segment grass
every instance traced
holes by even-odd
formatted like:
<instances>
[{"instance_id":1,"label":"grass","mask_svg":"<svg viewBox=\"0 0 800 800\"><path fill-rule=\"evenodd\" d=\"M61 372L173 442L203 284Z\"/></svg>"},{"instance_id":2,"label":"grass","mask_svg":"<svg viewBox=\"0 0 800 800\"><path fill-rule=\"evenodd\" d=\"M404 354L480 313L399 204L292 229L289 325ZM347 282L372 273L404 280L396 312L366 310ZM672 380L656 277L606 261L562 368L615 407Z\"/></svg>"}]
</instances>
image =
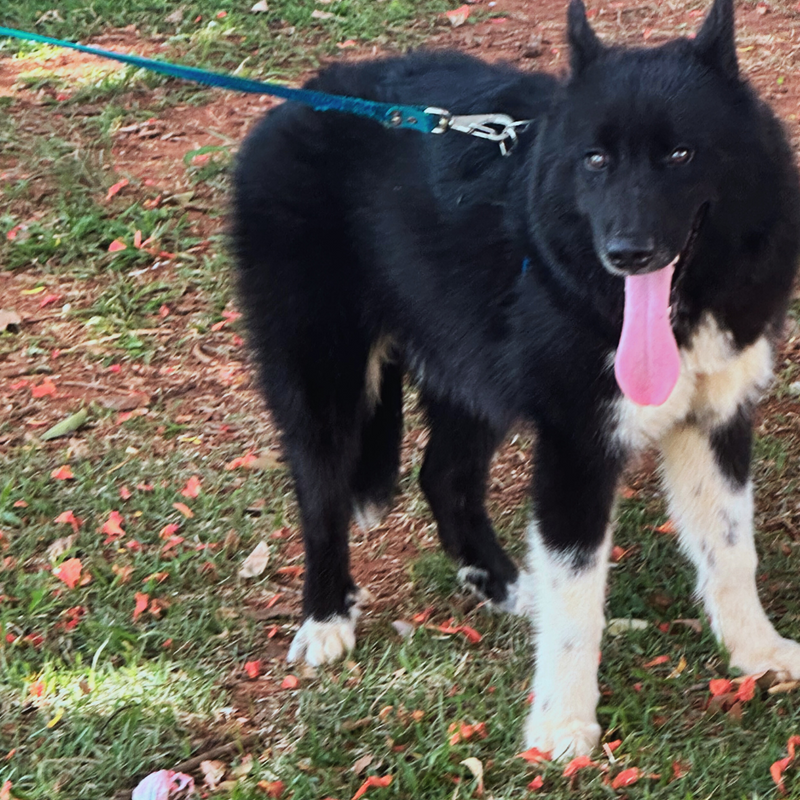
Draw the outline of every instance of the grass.
<instances>
[{"instance_id":1,"label":"grass","mask_svg":"<svg viewBox=\"0 0 800 800\"><path fill-rule=\"evenodd\" d=\"M228 469L234 459L276 444L247 369L232 303L224 229L228 169L238 139L210 124L178 141L158 175L141 166L149 151L127 129L224 107L215 94L125 69L64 73L50 48L3 42L0 55L37 61L20 76L21 92L0 99L0 255L3 304L25 316L20 330L0 332L0 532L0 778L19 800L125 798L144 775L232 745L220 757L228 771L214 797L247 800L267 797L279 780L293 800L351 797L367 776L394 776L391 786L371 789L368 797L440 800L475 797L476 781L464 759L477 757L485 768L486 794L499 800L529 797L529 781L541 774L547 798L774 798L769 769L800 725L797 693L756 696L738 716L708 710L708 680L728 672L707 625L670 624L700 617L692 596L693 576L669 536L657 532L666 512L651 483L637 479L635 496L622 502L616 542L628 553L612 571L607 617L644 620L648 630L605 636L599 714L605 740L623 740L607 775L635 765L648 777L616 793L597 769L564 778L558 765L529 766L517 757L529 690L531 660L527 622L486 612L454 589L455 567L438 551L429 512L418 490L420 419L409 408L406 468L387 550L402 540L412 554L394 568L399 587L384 610L365 616L353 660L313 673L298 668L299 689L280 688L289 669L280 657L296 628L301 565L297 516L286 470L271 449L255 469ZM315 4L273 0L261 16L230 0L183 3L180 21L159 3L130 0L59 3L57 15L20 0L3 13L3 23L79 39L131 24L160 56L287 80L340 50L335 46L349 38L386 49L420 41L434 29L438 13L459 3L355 0L319 5L335 17L314 20ZM800 637L800 593L795 572L798 439L793 395L786 388L799 374L794 355L784 363L756 444L762 596L781 633ZM491 502L501 537L518 559L527 512L519 477ZM481 631L478 644L420 625L405 639L391 625L429 608L434 627L453 617ZM70 436L44 444L40 433L83 406L88 423ZM259 578L239 578L241 561L262 540L268 544L270 561ZM52 572L70 559L80 559L83 582L71 589ZM486 731L455 742L452 725L485 723ZM357 550L384 559L379 543L357 536ZM530 439L522 435L509 451L523 461L530 453ZM112 512L120 513L124 536L103 532ZM181 494L193 475L201 482L196 498ZM74 478L56 481L51 473L68 464ZM261 676L250 679L243 665L259 660ZM34 396L50 378L57 393ZM124 177L130 183L110 198L107 193ZM55 522L67 510L80 522ZM800 785L789 770L789 793ZM117 239L126 249L108 252Z\"/></svg>"}]
</instances>

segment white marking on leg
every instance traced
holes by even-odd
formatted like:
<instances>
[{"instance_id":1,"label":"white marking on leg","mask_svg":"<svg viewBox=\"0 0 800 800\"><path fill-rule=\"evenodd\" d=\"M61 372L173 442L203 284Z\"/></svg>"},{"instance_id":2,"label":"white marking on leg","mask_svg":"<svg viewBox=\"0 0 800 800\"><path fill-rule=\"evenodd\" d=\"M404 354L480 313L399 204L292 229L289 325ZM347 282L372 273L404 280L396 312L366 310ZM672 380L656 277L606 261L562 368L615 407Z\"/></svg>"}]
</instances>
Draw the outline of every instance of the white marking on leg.
<instances>
[{"instance_id":1,"label":"white marking on leg","mask_svg":"<svg viewBox=\"0 0 800 800\"><path fill-rule=\"evenodd\" d=\"M353 518L355 523L361 531L365 533L378 526L386 515L388 507L371 502L366 502L365 504L356 506L353 511Z\"/></svg>"},{"instance_id":2,"label":"white marking on leg","mask_svg":"<svg viewBox=\"0 0 800 800\"><path fill-rule=\"evenodd\" d=\"M353 602L347 615L336 615L326 620L320 621L310 618L306 619L301 626L292 643L287 656L287 661L291 663L303 659L313 667L338 660L355 647L355 629L356 621L361 612L361 607L370 596L364 590L360 590L349 599Z\"/></svg>"},{"instance_id":3,"label":"white marking on leg","mask_svg":"<svg viewBox=\"0 0 800 800\"><path fill-rule=\"evenodd\" d=\"M678 528L680 545L697 567L697 592L702 599L714 632L730 653L732 665L748 674L774 669L781 678L800 679L800 645L779 636L765 614L757 593L756 578L757 557L753 537L753 499L751 482L738 488L721 472L705 433L695 426L682 424L662 441L663 460L662 472L671 514Z\"/></svg>"},{"instance_id":4,"label":"white marking on leg","mask_svg":"<svg viewBox=\"0 0 800 800\"><path fill-rule=\"evenodd\" d=\"M604 601L611 541L610 528L590 563L582 567L574 566L574 552L556 554L543 543L536 523L529 527L530 561L534 582L536 665L533 681L534 701L525 726L525 746L552 752L555 758L590 753L599 743L600 729L596 719L596 707L599 697L597 678L601 639L604 626Z\"/></svg>"}]
</instances>

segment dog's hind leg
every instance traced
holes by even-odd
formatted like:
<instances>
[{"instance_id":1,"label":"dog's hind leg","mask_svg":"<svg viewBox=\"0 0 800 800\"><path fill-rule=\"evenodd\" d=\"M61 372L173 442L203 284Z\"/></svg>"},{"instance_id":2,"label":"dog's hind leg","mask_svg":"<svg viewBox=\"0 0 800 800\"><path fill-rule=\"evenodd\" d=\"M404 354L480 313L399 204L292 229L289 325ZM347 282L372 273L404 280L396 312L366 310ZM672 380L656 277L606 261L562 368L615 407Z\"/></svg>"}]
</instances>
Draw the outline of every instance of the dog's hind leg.
<instances>
[{"instance_id":1,"label":"dog's hind leg","mask_svg":"<svg viewBox=\"0 0 800 800\"><path fill-rule=\"evenodd\" d=\"M531 525L529 562L533 575L535 652L536 666L533 681L533 702L525 727L525 746L551 752L555 758L587 754L599 743L600 728L595 715L599 694L597 674L604 620L604 604L611 540L610 516L621 463L574 437L541 431L536 443L533 486L534 520Z\"/></svg>"},{"instance_id":2,"label":"dog's hind leg","mask_svg":"<svg viewBox=\"0 0 800 800\"><path fill-rule=\"evenodd\" d=\"M395 487L399 468L403 418L402 409L402 366L394 361L384 361L390 355L386 350L385 340L380 340L373 348L368 362L365 392L368 418L363 427L360 451L353 480L354 512L355 521L362 530L368 530L378 524L389 506Z\"/></svg>"},{"instance_id":3,"label":"dog's hind leg","mask_svg":"<svg viewBox=\"0 0 800 800\"><path fill-rule=\"evenodd\" d=\"M756 582L757 558L753 533L753 497L749 469L751 442L750 413L741 411L726 424L710 431L688 424L680 426L669 434L661 444L663 456L662 472L671 514L677 526L681 548L690 556L697 569L697 592L702 599L713 630L730 655L731 665L749 674L772 670L782 679L800 679L800 644L780 636L767 618L758 596Z\"/></svg>"},{"instance_id":4,"label":"dog's hind leg","mask_svg":"<svg viewBox=\"0 0 800 800\"><path fill-rule=\"evenodd\" d=\"M503 435L488 423L445 401L426 399L425 403L430 424L430 438L420 475L420 481L437 523L439 537L446 552L462 565L461 578L480 595L503 607L514 605L512 597L519 571L498 542L485 508L486 485L491 458Z\"/></svg>"}]
</instances>

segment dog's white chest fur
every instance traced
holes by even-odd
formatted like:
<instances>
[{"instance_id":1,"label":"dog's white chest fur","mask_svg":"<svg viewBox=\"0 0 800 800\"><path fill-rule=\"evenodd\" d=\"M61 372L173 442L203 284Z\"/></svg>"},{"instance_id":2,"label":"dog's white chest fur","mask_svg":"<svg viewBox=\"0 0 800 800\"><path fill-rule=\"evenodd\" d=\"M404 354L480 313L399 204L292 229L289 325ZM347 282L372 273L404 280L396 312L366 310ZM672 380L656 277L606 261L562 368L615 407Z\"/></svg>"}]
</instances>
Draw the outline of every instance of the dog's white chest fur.
<instances>
[{"instance_id":1,"label":"dog's white chest fur","mask_svg":"<svg viewBox=\"0 0 800 800\"><path fill-rule=\"evenodd\" d=\"M626 449L639 450L658 442L677 424L690 418L704 426L713 427L723 424L731 418L742 403L754 401L770 382L772 371L772 347L764 336L742 351L736 351L730 332L721 330L714 317L708 312L696 330L688 347L681 349L682 368L678 381L668 400L662 406L640 406L623 396L612 405L611 414L616 423L614 427L614 440Z\"/></svg>"}]
</instances>

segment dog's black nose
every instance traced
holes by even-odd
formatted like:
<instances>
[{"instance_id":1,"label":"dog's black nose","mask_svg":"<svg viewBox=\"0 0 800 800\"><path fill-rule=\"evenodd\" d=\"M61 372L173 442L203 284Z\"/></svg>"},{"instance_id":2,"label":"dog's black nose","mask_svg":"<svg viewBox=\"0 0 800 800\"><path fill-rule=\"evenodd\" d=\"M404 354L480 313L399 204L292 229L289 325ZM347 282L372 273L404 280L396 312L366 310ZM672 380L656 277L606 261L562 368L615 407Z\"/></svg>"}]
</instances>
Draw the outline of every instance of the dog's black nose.
<instances>
[{"instance_id":1,"label":"dog's black nose","mask_svg":"<svg viewBox=\"0 0 800 800\"><path fill-rule=\"evenodd\" d=\"M651 240L638 240L631 238L618 237L609 241L606 251L606 259L614 268L625 271L636 272L646 269L650 264L655 254L655 246Z\"/></svg>"}]
</instances>

